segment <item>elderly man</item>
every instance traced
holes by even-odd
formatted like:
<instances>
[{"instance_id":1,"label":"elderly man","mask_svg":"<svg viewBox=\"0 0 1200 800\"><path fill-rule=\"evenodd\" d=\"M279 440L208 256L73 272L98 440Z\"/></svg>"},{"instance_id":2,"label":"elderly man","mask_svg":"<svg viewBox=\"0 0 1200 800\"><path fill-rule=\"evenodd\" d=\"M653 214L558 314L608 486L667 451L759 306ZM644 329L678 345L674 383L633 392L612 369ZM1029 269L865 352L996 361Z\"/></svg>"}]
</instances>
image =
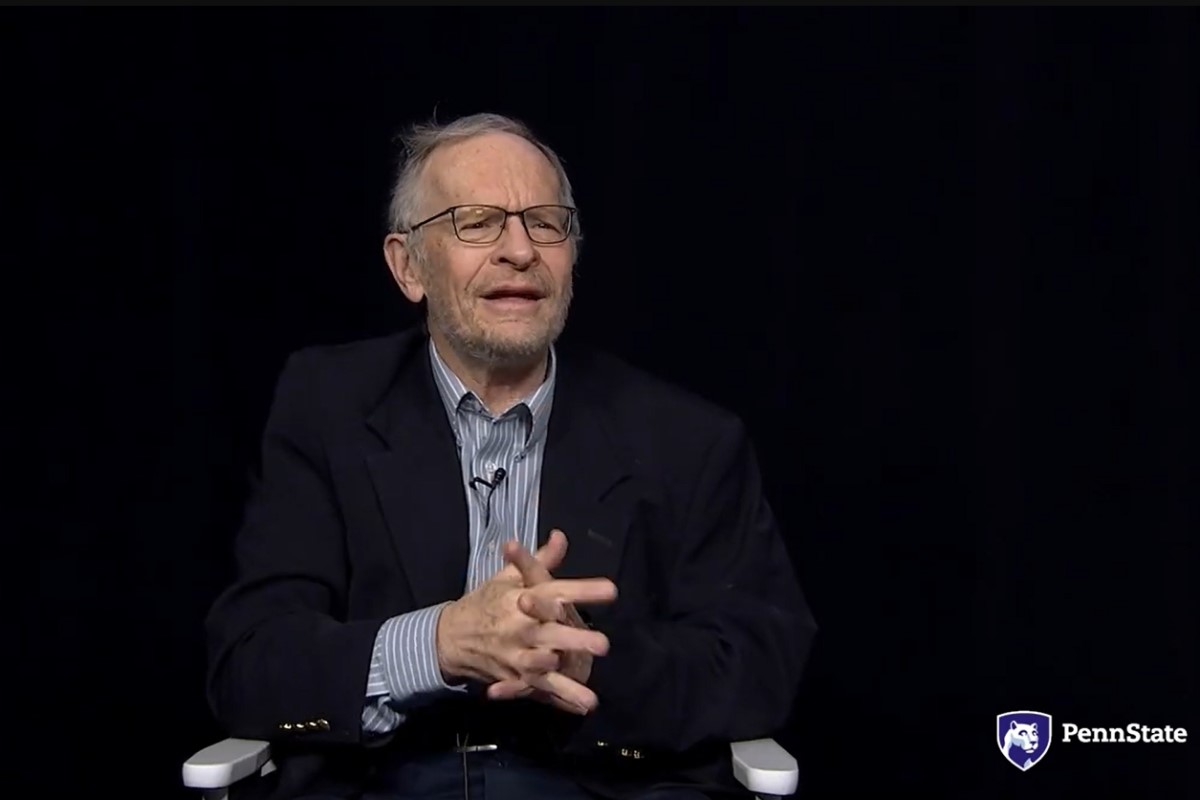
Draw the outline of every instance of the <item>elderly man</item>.
<instances>
[{"instance_id":1,"label":"elderly man","mask_svg":"<svg viewBox=\"0 0 1200 800\"><path fill-rule=\"evenodd\" d=\"M402 293L427 308L425 326L380 339L299 351L284 366L263 438L261 472L236 541L238 579L216 602L209 618L211 705L232 736L270 739L279 769L265 785L275 797L468 798L706 797L735 792L727 743L774 734L789 714L815 629L768 506L746 430L735 416L600 352L555 346L567 318L580 230L570 182L557 155L518 121L486 114L414 129L395 186L384 256Z\"/></svg>"}]
</instances>

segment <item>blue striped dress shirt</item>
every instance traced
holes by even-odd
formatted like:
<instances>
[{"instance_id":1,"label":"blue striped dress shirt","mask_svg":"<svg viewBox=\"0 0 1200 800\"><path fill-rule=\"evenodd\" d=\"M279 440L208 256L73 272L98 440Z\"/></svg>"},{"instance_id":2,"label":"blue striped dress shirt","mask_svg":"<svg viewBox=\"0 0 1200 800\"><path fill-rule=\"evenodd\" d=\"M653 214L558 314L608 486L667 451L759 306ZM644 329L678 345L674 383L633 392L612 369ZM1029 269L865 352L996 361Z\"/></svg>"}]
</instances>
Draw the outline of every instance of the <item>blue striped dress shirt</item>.
<instances>
[{"instance_id":1,"label":"blue striped dress shirt","mask_svg":"<svg viewBox=\"0 0 1200 800\"><path fill-rule=\"evenodd\" d=\"M537 515L543 451L554 392L556 356L552 348L546 380L533 393L499 416L493 416L443 361L431 339L429 349L435 382L451 423L458 447L469 514L469 559L466 592L474 589L504 567L501 544L514 537L532 552L537 547ZM466 690L464 685L450 685L441 677L436 650L436 630L441 611L448 602L393 617L382 625L377 635L368 677L362 723L366 732L386 735L405 721L405 704L441 692ZM499 468L506 470L505 478L493 489L470 481L475 476L491 481ZM430 531L428 535L456 535L456 531Z\"/></svg>"}]
</instances>

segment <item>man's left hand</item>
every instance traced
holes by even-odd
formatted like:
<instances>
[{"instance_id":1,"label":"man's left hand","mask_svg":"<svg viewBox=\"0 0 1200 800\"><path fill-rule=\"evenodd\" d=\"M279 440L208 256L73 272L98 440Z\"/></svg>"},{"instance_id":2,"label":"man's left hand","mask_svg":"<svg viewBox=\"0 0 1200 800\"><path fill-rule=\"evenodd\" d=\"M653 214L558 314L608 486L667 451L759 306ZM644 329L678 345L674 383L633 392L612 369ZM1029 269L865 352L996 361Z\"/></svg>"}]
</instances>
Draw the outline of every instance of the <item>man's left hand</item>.
<instances>
[{"instance_id":1,"label":"man's left hand","mask_svg":"<svg viewBox=\"0 0 1200 800\"><path fill-rule=\"evenodd\" d=\"M569 713L584 714L586 710L561 699L555 688L565 678L586 685L591 672L593 657L589 652L560 652L560 666L558 671L527 675L520 679L499 681L489 686L487 694L490 699L504 700L528 697L554 706ZM529 595L523 595L517 602L522 611L540 621L566 624L580 628L588 628L573 604L557 600L538 600ZM553 579L552 574L541 562L516 542L511 541L505 544L504 553L505 560L519 571L526 587L532 587ZM566 535L557 529L552 532L546 548L555 555L554 563L560 563L567 546Z\"/></svg>"}]
</instances>

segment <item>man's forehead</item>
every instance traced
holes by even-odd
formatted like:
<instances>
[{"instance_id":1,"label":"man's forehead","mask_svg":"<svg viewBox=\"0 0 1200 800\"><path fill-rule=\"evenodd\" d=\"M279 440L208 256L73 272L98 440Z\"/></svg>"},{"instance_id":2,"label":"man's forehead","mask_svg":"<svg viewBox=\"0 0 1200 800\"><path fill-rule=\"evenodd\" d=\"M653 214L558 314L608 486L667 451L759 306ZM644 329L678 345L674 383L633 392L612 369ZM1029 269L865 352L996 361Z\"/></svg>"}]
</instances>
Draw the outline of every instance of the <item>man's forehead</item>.
<instances>
[{"instance_id":1,"label":"man's forehead","mask_svg":"<svg viewBox=\"0 0 1200 800\"><path fill-rule=\"evenodd\" d=\"M547 157L533 144L519 137L506 134L487 134L440 148L431 155L425 175L427 185L434 193L451 202L496 202L501 204L517 195L527 197L536 202L556 202L559 190L557 174Z\"/></svg>"}]
</instances>

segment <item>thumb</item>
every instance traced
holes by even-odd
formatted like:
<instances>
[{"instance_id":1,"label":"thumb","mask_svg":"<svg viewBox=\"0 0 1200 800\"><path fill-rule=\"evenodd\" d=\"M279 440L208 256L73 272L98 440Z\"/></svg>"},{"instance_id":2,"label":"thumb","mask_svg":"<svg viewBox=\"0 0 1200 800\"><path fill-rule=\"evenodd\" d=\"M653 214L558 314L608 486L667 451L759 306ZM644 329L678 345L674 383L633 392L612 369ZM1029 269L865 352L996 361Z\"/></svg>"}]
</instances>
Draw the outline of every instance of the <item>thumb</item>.
<instances>
[{"instance_id":1,"label":"thumb","mask_svg":"<svg viewBox=\"0 0 1200 800\"><path fill-rule=\"evenodd\" d=\"M534 557L545 570L550 571L558 568L564 559L568 548L567 536L559 529L553 529L546 544L539 548Z\"/></svg>"},{"instance_id":2,"label":"thumb","mask_svg":"<svg viewBox=\"0 0 1200 800\"><path fill-rule=\"evenodd\" d=\"M533 586L553 579L551 571L560 565L565 555L567 547L566 536L556 529L551 532L548 542L538 549L537 553L532 555L515 541L510 541L505 544L503 554L505 561L516 569L527 586Z\"/></svg>"},{"instance_id":3,"label":"thumb","mask_svg":"<svg viewBox=\"0 0 1200 800\"><path fill-rule=\"evenodd\" d=\"M508 578L520 578L528 586L536 585L552 579L551 571L558 568L564 559L567 549L567 539L561 530L553 529L547 542L532 555L515 540L507 541L503 547L503 556L506 564L500 574Z\"/></svg>"}]
</instances>

